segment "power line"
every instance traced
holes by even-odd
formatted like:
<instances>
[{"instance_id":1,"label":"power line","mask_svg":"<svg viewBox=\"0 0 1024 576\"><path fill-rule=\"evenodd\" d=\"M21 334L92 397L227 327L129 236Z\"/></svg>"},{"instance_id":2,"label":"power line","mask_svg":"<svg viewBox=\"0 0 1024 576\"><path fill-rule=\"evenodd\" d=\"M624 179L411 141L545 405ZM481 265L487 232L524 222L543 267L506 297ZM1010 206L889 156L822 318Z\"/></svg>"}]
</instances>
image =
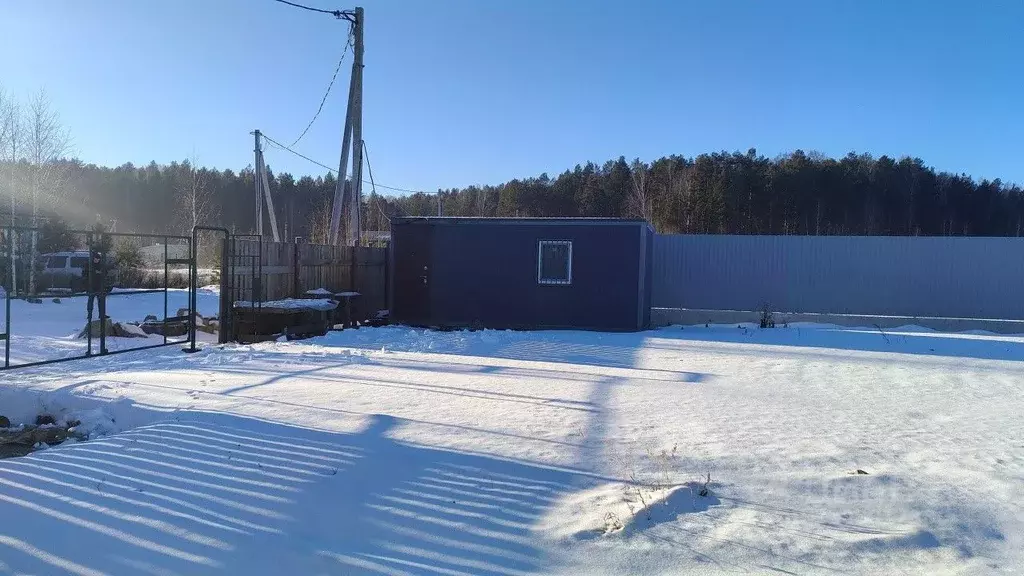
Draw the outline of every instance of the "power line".
<instances>
[{"instance_id":1,"label":"power line","mask_svg":"<svg viewBox=\"0 0 1024 576\"><path fill-rule=\"evenodd\" d=\"M368 152L365 141L365 139L362 143L362 147L364 156L366 163L371 186L372 193L376 194L374 181L372 173L372 168L369 161Z\"/></svg>"},{"instance_id":2,"label":"power line","mask_svg":"<svg viewBox=\"0 0 1024 576\"><path fill-rule=\"evenodd\" d=\"M376 193L374 181L372 173L372 168L369 161L368 152L365 141L364 139L362 146L366 163L371 186L372 195L375 201L375 204L381 216L390 223L390 218L386 215L384 213L380 205L379 197Z\"/></svg>"},{"instance_id":3,"label":"power line","mask_svg":"<svg viewBox=\"0 0 1024 576\"><path fill-rule=\"evenodd\" d=\"M409 190L401 188L395 188L392 186L384 186L384 184L377 184L378 187L388 190L392 190L395 192L403 192L407 194L438 194L435 192L428 192L421 190ZM369 182L366 180L362 180L362 182L370 184L373 186L373 182Z\"/></svg>"},{"instance_id":4,"label":"power line","mask_svg":"<svg viewBox=\"0 0 1024 576\"><path fill-rule=\"evenodd\" d=\"M337 172L334 169L326 165L304 155L278 142L265 134L261 132L263 138L278 147L323 168L334 174Z\"/></svg>"},{"instance_id":5,"label":"power line","mask_svg":"<svg viewBox=\"0 0 1024 576\"><path fill-rule=\"evenodd\" d=\"M291 6L315 12L333 15L337 18L351 21L354 17L354 12L350 11L336 10L326 10L308 6L288 1L289 0L275 0L278 2Z\"/></svg>"},{"instance_id":6,"label":"power line","mask_svg":"<svg viewBox=\"0 0 1024 576\"><path fill-rule=\"evenodd\" d=\"M349 36L330 82L316 112L313 117L299 136L292 142L291 146L294 146L304 137L318 117L322 110L339 72L345 57L350 46L352 46L352 33L350 28Z\"/></svg>"},{"instance_id":7,"label":"power line","mask_svg":"<svg viewBox=\"0 0 1024 576\"><path fill-rule=\"evenodd\" d=\"M261 132L262 137L269 142L281 149L289 152L303 159L327 170L333 175L337 174L336 170L326 165L300 153L284 145L270 137L266 133ZM422 194L436 194L433 192L428 192L420 190L414 190L395 187L382 184L375 184L371 181L363 180L363 182L369 184L389 190L413 194L421 193Z\"/></svg>"}]
</instances>

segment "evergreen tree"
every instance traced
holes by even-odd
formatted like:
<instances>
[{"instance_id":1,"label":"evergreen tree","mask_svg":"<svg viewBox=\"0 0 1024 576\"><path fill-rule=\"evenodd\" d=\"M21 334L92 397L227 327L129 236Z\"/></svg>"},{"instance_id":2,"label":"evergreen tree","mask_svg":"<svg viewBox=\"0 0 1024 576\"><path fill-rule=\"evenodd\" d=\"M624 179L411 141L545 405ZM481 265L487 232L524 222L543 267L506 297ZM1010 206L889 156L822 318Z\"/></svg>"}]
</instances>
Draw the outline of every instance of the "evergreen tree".
<instances>
[{"instance_id":1,"label":"evergreen tree","mask_svg":"<svg viewBox=\"0 0 1024 576\"><path fill-rule=\"evenodd\" d=\"M364 194L364 228L386 227L388 219L397 215L436 216L439 196L445 216L554 217L647 217L659 232L674 233L1021 236L1024 232L1024 194L1019 186L996 180L973 181L968 175L937 172L918 158L890 158L851 153L837 160L798 150L771 160L751 149L744 153L717 152L690 158L675 155L629 164L623 156L600 165L588 162L550 178L547 174L511 180L505 183L399 196ZM56 161L52 171L64 175L55 196L72 199L43 208L52 228L88 229L97 219L117 223L118 231L180 234L188 232L175 214L182 179L193 168L188 161L138 166L129 163L111 169L64 158ZM336 180L332 174L295 176L268 174L279 222L288 237L311 237L313 214L333 200ZM246 234L256 228L252 166L239 171L198 168L209 195L221 210L212 223ZM27 225L31 207L23 201L35 167L24 159L0 163L5 182L15 182L14 221ZM10 223L11 191L0 186L0 220ZM57 235L53 246L67 243ZM650 206L638 203L638 193Z\"/></svg>"}]
</instances>

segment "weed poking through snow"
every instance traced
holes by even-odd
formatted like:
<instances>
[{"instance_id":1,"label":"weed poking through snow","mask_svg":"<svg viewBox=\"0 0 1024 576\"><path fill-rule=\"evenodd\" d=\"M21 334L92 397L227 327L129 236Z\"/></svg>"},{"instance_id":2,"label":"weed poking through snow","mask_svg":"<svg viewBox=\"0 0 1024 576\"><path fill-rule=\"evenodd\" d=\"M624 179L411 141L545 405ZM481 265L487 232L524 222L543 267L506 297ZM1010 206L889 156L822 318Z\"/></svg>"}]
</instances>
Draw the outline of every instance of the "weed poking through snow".
<instances>
[{"instance_id":1,"label":"weed poking through snow","mask_svg":"<svg viewBox=\"0 0 1024 576\"><path fill-rule=\"evenodd\" d=\"M765 303L762 308L759 325L761 329L770 328L775 328L776 324L774 315L769 304Z\"/></svg>"},{"instance_id":2,"label":"weed poking through snow","mask_svg":"<svg viewBox=\"0 0 1024 576\"><path fill-rule=\"evenodd\" d=\"M628 510L631 518L645 520L649 523L653 521L659 506L668 506L671 500L669 496L678 489L689 488L694 510L702 508L696 500L711 496L711 475L709 471L695 482L680 482L682 465L677 443L670 449L663 449L659 451L647 450L644 465L639 467L634 466L629 468L628 481L623 488L623 502ZM612 511L605 516L605 533L614 532L626 524Z\"/></svg>"},{"instance_id":3,"label":"weed poking through snow","mask_svg":"<svg viewBox=\"0 0 1024 576\"><path fill-rule=\"evenodd\" d=\"M888 336L879 324L875 323L877 324L874 324L875 327L879 332L887 345L891 345L891 342Z\"/></svg>"}]
</instances>

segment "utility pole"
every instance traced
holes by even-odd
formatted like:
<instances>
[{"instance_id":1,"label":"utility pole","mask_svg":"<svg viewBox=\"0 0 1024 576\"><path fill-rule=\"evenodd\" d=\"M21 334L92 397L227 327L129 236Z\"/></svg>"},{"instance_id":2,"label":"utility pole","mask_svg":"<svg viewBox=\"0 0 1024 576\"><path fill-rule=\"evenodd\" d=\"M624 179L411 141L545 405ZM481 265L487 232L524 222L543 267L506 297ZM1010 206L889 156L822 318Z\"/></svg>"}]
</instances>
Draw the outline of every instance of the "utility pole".
<instances>
[{"instance_id":1,"label":"utility pole","mask_svg":"<svg viewBox=\"0 0 1024 576\"><path fill-rule=\"evenodd\" d=\"M280 242L280 236L278 230L276 215L271 195L269 181L261 146L261 134L259 130L254 130L255 143L254 174L256 197L256 211L257 225L256 234L263 236L263 202L265 201L268 212L273 241Z\"/></svg>"},{"instance_id":2,"label":"utility pole","mask_svg":"<svg viewBox=\"0 0 1024 576\"><path fill-rule=\"evenodd\" d=\"M262 236L263 232L263 220L262 205L263 201L261 191L262 181L259 168L260 164L261 134L258 129L253 132L255 141L254 156L254 180L255 202L255 219L256 223L255 234Z\"/></svg>"},{"instance_id":3,"label":"utility pole","mask_svg":"<svg viewBox=\"0 0 1024 576\"><path fill-rule=\"evenodd\" d=\"M340 235L343 214L346 207L350 210L345 241L357 245L359 237L359 206L361 191L362 135L362 78L364 42L363 37L364 11L362 7L357 7L352 15L353 29L354 54L346 118L343 131L342 147L335 193L332 208L330 234L330 243L337 244L341 240ZM352 184L350 193L346 193L346 179L350 151L353 159Z\"/></svg>"},{"instance_id":4,"label":"utility pole","mask_svg":"<svg viewBox=\"0 0 1024 576\"><path fill-rule=\"evenodd\" d=\"M354 114L352 140L353 156L353 194L350 206L351 214L349 229L350 246L359 246L361 239L362 169L363 151L362 128L362 88L364 43L363 36L364 10L360 7L356 7L355 14L353 80L357 86L354 103Z\"/></svg>"},{"instance_id":5,"label":"utility pole","mask_svg":"<svg viewBox=\"0 0 1024 576\"><path fill-rule=\"evenodd\" d=\"M266 202L266 207L271 227L272 237L274 242L281 242L276 217L276 211L273 204L270 188L268 172L265 163L262 151L259 154L259 169L261 177L264 198Z\"/></svg>"},{"instance_id":6,"label":"utility pole","mask_svg":"<svg viewBox=\"0 0 1024 576\"><path fill-rule=\"evenodd\" d=\"M346 198L346 178L349 159L349 145L351 140L352 126L352 102L354 97L355 83L350 81L350 86L347 111L343 132L342 147L335 192L332 207L329 244L338 244L343 208Z\"/></svg>"},{"instance_id":7,"label":"utility pole","mask_svg":"<svg viewBox=\"0 0 1024 576\"><path fill-rule=\"evenodd\" d=\"M266 173L266 164L263 160L263 151L260 145L260 130L253 130L253 135L256 139L256 147L253 163L256 168L253 172L253 180L255 180L256 200L256 234L263 237L263 202L266 202L267 213L270 217L270 232L273 236L273 242L281 242L281 237L278 233L278 216L273 208L273 200L270 196L270 181Z\"/></svg>"}]
</instances>

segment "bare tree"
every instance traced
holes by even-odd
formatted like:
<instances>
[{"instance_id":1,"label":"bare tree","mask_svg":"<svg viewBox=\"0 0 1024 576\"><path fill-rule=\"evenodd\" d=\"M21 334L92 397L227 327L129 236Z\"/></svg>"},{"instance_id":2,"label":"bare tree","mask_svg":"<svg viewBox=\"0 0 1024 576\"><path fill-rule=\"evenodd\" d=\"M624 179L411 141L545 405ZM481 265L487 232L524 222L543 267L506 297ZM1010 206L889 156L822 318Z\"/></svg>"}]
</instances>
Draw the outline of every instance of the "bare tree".
<instances>
[{"instance_id":1,"label":"bare tree","mask_svg":"<svg viewBox=\"0 0 1024 576\"><path fill-rule=\"evenodd\" d=\"M40 204L47 208L60 200L58 193L68 170L59 162L70 152L71 144L69 132L61 123L59 116L52 108L50 101L45 91L41 90L30 99L26 127L26 156L32 168L31 186L33 217L38 218Z\"/></svg>"},{"instance_id":2,"label":"bare tree","mask_svg":"<svg viewBox=\"0 0 1024 576\"><path fill-rule=\"evenodd\" d=\"M683 161L678 163L674 161L669 163L667 177L667 193L670 200L670 205L675 214L673 219L681 225L677 233L684 233L690 230L692 222L692 216L689 180L690 176L688 168Z\"/></svg>"},{"instance_id":3,"label":"bare tree","mask_svg":"<svg viewBox=\"0 0 1024 576\"><path fill-rule=\"evenodd\" d=\"M4 89L0 88L0 160L8 164L7 193L10 199L11 213L11 224L14 225L15 206L16 198L14 182L15 182L15 164L18 158L18 153L21 142L21 121L19 107L13 98Z\"/></svg>"},{"instance_id":4,"label":"bare tree","mask_svg":"<svg viewBox=\"0 0 1024 576\"><path fill-rule=\"evenodd\" d=\"M70 151L70 135L66 128L61 124L59 116L52 108L49 99L43 89L30 99L26 127L26 156L30 165L32 224L33 228L39 227L40 204L44 203L46 207L54 206L59 199L58 192L67 173L66 166L59 162ZM31 262L35 262L38 255L38 233L33 231L31 237ZM36 293L36 273L34 265L29 267L29 293Z\"/></svg>"},{"instance_id":5,"label":"bare tree","mask_svg":"<svg viewBox=\"0 0 1024 576\"><path fill-rule=\"evenodd\" d=\"M16 186L16 163L23 153L24 129L20 106L12 96L0 87L0 160L8 164L7 185L7 192L9 196L11 212L10 217L12 227L15 223L16 203L17 199Z\"/></svg>"},{"instance_id":6,"label":"bare tree","mask_svg":"<svg viewBox=\"0 0 1024 576\"><path fill-rule=\"evenodd\" d=\"M8 239L11 252L9 256L10 264L10 284L13 290L17 291L17 270L15 249L16 245L13 227L16 223L16 205L17 201L16 182L16 165L19 155L23 137L23 133L20 108L12 95L0 87L0 161L7 163L8 170L7 185L7 192L10 204L10 223L13 229L8 232L10 236Z\"/></svg>"},{"instance_id":7,"label":"bare tree","mask_svg":"<svg viewBox=\"0 0 1024 576\"><path fill-rule=\"evenodd\" d=\"M194 154L190 159L183 162L176 186L178 205L179 217L187 232L199 225L210 224L219 214L219 207L207 185L207 171L198 167L198 159Z\"/></svg>"},{"instance_id":8,"label":"bare tree","mask_svg":"<svg viewBox=\"0 0 1024 576\"><path fill-rule=\"evenodd\" d=\"M206 170L198 166L198 158L194 153L191 158L184 161L181 165L176 177L175 190L176 188L178 218L183 230L182 234L189 235L194 227L202 225L212 225L219 215L220 210L207 181L208 174ZM197 235L196 244L193 248L198 259L202 253L200 243L203 235Z\"/></svg>"},{"instance_id":9,"label":"bare tree","mask_svg":"<svg viewBox=\"0 0 1024 576\"><path fill-rule=\"evenodd\" d=\"M630 166L630 173L631 181L629 201L630 209L634 215L639 217L650 223L653 215L651 194L649 176L649 169L647 165L638 159L635 159Z\"/></svg>"},{"instance_id":10,"label":"bare tree","mask_svg":"<svg viewBox=\"0 0 1024 576\"><path fill-rule=\"evenodd\" d=\"M330 244L330 229L332 212L331 205L331 197L325 195L316 205L313 212L310 217L309 228L309 242L316 244Z\"/></svg>"}]
</instances>

